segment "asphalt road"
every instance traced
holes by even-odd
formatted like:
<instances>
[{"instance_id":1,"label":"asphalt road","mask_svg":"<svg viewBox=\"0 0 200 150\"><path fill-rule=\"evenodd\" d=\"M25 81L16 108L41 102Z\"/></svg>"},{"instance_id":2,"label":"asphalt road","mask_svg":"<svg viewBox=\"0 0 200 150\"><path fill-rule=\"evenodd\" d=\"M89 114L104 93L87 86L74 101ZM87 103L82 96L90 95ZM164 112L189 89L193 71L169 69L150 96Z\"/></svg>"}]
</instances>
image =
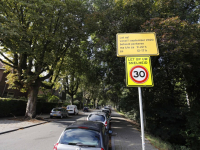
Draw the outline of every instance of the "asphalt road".
<instances>
[{"instance_id":1,"label":"asphalt road","mask_svg":"<svg viewBox=\"0 0 200 150\"><path fill-rule=\"evenodd\" d=\"M50 122L40 125L29 128L24 129L0 135L0 150L52 150L59 137L61 133L66 127L72 123L77 120L85 120L88 114L89 113L85 113L82 115L72 115L68 118L60 119L53 118L48 120L52 122Z\"/></svg>"},{"instance_id":2,"label":"asphalt road","mask_svg":"<svg viewBox=\"0 0 200 150\"><path fill-rule=\"evenodd\" d=\"M90 112L88 113L82 113L79 115L71 115L71 116L67 118L60 119L52 118L54 119L49 119L50 122L32 127L14 131L14 132L5 133L0 135L0 150L53 150L54 145L57 141L60 135L65 128L72 123L77 120L86 120L86 118ZM112 115L111 125L111 129L113 132L110 142L112 146L112 150L141 150L142 148L141 137L141 133L131 124L124 118L120 115L114 111L113 111L111 117ZM156 150L149 142L148 140L145 140L146 150Z\"/></svg>"}]
</instances>

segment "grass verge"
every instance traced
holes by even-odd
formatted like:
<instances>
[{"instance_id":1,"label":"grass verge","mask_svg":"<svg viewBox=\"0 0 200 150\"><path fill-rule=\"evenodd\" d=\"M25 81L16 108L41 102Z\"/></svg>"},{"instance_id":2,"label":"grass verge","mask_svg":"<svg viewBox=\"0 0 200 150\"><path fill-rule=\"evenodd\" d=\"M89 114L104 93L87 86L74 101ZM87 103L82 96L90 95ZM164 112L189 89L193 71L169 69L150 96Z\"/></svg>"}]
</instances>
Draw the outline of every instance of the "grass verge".
<instances>
[{"instance_id":1,"label":"grass verge","mask_svg":"<svg viewBox=\"0 0 200 150\"><path fill-rule=\"evenodd\" d=\"M152 145L159 150L190 150L190 149L184 146L177 145L173 145L168 142L164 141L158 137L156 137L150 134L145 132L145 138L148 139L151 144ZM119 110L114 110L118 113L123 116L130 122L136 126L139 131L140 129L140 125L136 122L132 120L131 119L131 118L127 117L127 115L125 113L117 111Z\"/></svg>"}]
</instances>

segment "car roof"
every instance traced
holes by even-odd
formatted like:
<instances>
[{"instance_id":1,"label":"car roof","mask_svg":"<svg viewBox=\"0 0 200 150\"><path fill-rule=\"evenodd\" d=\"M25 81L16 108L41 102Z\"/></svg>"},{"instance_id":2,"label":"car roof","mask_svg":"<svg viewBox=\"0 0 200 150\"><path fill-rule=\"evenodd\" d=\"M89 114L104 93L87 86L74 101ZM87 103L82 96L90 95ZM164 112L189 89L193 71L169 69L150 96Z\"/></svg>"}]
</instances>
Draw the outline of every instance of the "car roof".
<instances>
[{"instance_id":1,"label":"car roof","mask_svg":"<svg viewBox=\"0 0 200 150\"><path fill-rule=\"evenodd\" d=\"M94 114L92 115L104 115L105 117L105 113L100 111L96 111L98 112L93 112L88 115Z\"/></svg>"},{"instance_id":2,"label":"car roof","mask_svg":"<svg viewBox=\"0 0 200 150\"><path fill-rule=\"evenodd\" d=\"M81 128L85 128L83 129L87 128L93 130L99 131L100 132L102 128L103 125L102 122L87 121L85 120L79 120L75 122L68 126L65 130L70 129Z\"/></svg>"}]
</instances>

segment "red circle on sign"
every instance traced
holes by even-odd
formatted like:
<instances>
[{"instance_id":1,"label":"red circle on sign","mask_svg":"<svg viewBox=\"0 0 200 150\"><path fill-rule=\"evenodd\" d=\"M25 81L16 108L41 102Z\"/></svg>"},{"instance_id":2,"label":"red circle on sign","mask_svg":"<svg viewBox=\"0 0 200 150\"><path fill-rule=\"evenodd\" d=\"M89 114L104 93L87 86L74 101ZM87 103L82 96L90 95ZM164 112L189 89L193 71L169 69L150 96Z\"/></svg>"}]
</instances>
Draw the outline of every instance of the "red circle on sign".
<instances>
[{"instance_id":1,"label":"red circle on sign","mask_svg":"<svg viewBox=\"0 0 200 150\"><path fill-rule=\"evenodd\" d=\"M132 80L136 83L142 83L146 82L149 76L148 70L144 67L142 66L137 65L139 66L134 66L130 71L130 76ZM140 80L137 80L133 77L132 72L136 69L138 69L139 68L143 70L144 70L146 75L144 79Z\"/></svg>"}]
</instances>

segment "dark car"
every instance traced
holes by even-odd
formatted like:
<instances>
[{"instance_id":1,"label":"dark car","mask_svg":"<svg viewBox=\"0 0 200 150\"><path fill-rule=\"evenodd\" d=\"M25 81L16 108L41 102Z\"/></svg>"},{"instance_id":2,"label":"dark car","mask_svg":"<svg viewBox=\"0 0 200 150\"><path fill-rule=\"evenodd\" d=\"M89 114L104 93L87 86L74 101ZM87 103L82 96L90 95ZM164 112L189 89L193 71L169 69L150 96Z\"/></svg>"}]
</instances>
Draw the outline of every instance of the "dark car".
<instances>
[{"instance_id":1,"label":"dark car","mask_svg":"<svg viewBox=\"0 0 200 150\"><path fill-rule=\"evenodd\" d=\"M108 150L109 148L109 135L108 130L107 132L103 123L99 122L87 121L83 120L79 120L68 126L62 133L57 142L54 146L54 150L99 150Z\"/></svg>"},{"instance_id":2,"label":"dark car","mask_svg":"<svg viewBox=\"0 0 200 150\"><path fill-rule=\"evenodd\" d=\"M83 110L83 112L89 112L89 108L88 107L84 107Z\"/></svg>"}]
</instances>

